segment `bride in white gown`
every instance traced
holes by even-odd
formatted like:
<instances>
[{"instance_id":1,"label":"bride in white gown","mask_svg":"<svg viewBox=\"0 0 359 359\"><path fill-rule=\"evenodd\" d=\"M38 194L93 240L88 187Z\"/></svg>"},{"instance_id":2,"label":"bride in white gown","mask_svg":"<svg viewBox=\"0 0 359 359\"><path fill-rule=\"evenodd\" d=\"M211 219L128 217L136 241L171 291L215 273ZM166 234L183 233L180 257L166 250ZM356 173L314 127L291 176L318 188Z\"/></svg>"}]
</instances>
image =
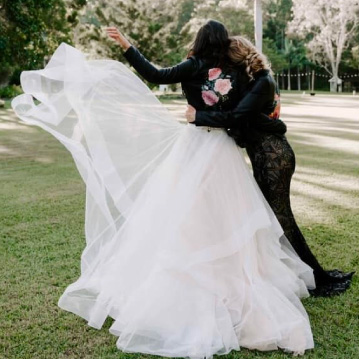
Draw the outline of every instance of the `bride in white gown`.
<instances>
[{"instance_id":1,"label":"bride in white gown","mask_svg":"<svg viewBox=\"0 0 359 359\"><path fill-rule=\"evenodd\" d=\"M81 259L81 277L69 286L59 300L59 306L86 319L89 325L100 329L108 315L114 319L110 332L118 336L117 347L126 352L140 352L172 357L208 358L216 354L224 354L242 347L263 350L283 349L299 354L314 346L309 320L299 298L308 296L307 287L315 287L311 269L301 261L284 237L280 226L257 186L240 151L233 140L222 130L214 130L178 123L141 80L121 63L109 60L86 61L85 55L71 46L61 44L44 70L23 72L21 79L24 94L14 99L12 105L17 115L27 123L39 126L53 135L69 150L86 185L86 246ZM33 97L41 103L35 105Z\"/></svg>"}]
</instances>

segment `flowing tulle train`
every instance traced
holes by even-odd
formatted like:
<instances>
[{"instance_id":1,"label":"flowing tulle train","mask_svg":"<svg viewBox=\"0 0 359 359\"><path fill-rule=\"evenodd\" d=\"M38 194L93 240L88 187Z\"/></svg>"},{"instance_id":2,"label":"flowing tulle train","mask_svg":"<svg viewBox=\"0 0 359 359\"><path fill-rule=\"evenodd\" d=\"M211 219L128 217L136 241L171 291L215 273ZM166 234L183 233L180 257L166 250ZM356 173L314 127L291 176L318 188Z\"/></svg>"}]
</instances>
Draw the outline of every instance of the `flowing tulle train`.
<instances>
[{"instance_id":1,"label":"flowing tulle train","mask_svg":"<svg viewBox=\"0 0 359 359\"><path fill-rule=\"evenodd\" d=\"M13 100L13 108L22 120L40 126L60 140L71 153L86 185L86 247L81 258L81 277L68 287L58 302L61 307L86 319L92 327L101 328L108 315L115 319L109 331L118 336L117 345L122 351L147 353L173 357L205 358L243 347L262 350L283 349L299 354L314 346L308 317L299 299L308 295L307 287L315 287L311 269L300 260L284 236L282 230L251 176L242 154L230 137L222 130L208 130L189 125L180 125L140 80L123 64L113 61L87 61L82 53L62 43L44 70L23 73L21 81L25 94ZM35 106L33 96L42 103Z\"/></svg>"}]
</instances>

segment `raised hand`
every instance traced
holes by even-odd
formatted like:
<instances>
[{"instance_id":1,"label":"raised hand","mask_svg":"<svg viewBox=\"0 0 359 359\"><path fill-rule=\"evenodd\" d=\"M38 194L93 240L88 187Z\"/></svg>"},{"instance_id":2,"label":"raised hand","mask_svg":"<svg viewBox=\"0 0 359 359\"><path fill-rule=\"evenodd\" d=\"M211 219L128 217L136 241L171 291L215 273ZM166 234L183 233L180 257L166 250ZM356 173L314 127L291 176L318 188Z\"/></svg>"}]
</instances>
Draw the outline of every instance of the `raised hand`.
<instances>
[{"instance_id":1,"label":"raised hand","mask_svg":"<svg viewBox=\"0 0 359 359\"><path fill-rule=\"evenodd\" d=\"M106 31L108 35L108 36L118 43L124 50L127 50L130 46L131 48L131 44L121 32L115 27L108 27L107 29L106 27Z\"/></svg>"}]
</instances>

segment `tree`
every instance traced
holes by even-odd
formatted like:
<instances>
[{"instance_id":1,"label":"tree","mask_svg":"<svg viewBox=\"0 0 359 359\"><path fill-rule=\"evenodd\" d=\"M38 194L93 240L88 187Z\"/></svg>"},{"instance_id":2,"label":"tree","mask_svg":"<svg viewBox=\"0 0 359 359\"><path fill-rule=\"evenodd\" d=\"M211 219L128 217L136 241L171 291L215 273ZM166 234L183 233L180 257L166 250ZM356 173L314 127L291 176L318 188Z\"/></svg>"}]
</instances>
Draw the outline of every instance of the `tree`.
<instances>
[{"instance_id":1,"label":"tree","mask_svg":"<svg viewBox=\"0 0 359 359\"><path fill-rule=\"evenodd\" d=\"M282 52L287 62L286 66L288 70L288 84L287 89L291 91L291 70L294 66L297 68L297 87L299 91L301 89L300 78L300 69L308 63L305 54L305 49L303 44L300 40L286 37L284 43L284 48Z\"/></svg>"},{"instance_id":2,"label":"tree","mask_svg":"<svg viewBox=\"0 0 359 359\"><path fill-rule=\"evenodd\" d=\"M191 38L193 38L195 34L199 29L207 20L212 19L222 22L226 27L231 35L241 35L246 37L253 41L254 39L253 14L253 7L248 5L252 0L205 0L197 1L190 20L184 29L188 32Z\"/></svg>"},{"instance_id":3,"label":"tree","mask_svg":"<svg viewBox=\"0 0 359 359\"><path fill-rule=\"evenodd\" d=\"M108 39L102 27L116 26L127 36L134 45L139 47L145 56L150 58L153 62L162 66L168 66L183 59L186 53L183 45L181 29L189 21L194 5L190 0L117 0L110 1L100 0L90 0L83 10L79 26L74 31L74 42L93 57L110 57L115 59L122 60L122 55L117 45Z\"/></svg>"},{"instance_id":4,"label":"tree","mask_svg":"<svg viewBox=\"0 0 359 359\"><path fill-rule=\"evenodd\" d=\"M71 42L71 27L77 20L76 10L83 5L85 0L39 0L0 0L0 66L3 76L2 83L6 83L10 74L16 72L16 77L12 80L17 83L19 79L19 69L26 70L41 68L44 64L44 58L52 53L55 49L62 41Z\"/></svg>"},{"instance_id":5,"label":"tree","mask_svg":"<svg viewBox=\"0 0 359 359\"><path fill-rule=\"evenodd\" d=\"M288 83L287 90L291 90L291 68L293 64L293 61L295 57L296 52L296 48L293 44L293 41L286 38L285 40L285 44L284 48L283 53L287 61L288 67Z\"/></svg>"},{"instance_id":6,"label":"tree","mask_svg":"<svg viewBox=\"0 0 359 359\"><path fill-rule=\"evenodd\" d=\"M306 53L304 44L301 40L294 39L293 42L294 46L294 50L295 50L293 55L291 64L297 68L297 89L301 91L301 69L304 67L309 65L309 62L306 56Z\"/></svg>"},{"instance_id":7,"label":"tree","mask_svg":"<svg viewBox=\"0 0 359 359\"><path fill-rule=\"evenodd\" d=\"M359 41L358 43L359 35L359 26L358 26L354 35L349 45L343 54L343 62L345 66L346 67L342 66L341 70L345 72L350 72L354 69L356 73L359 69Z\"/></svg>"},{"instance_id":8,"label":"tree","mask_svg":"<svg viewBox=\"0 0 359 359\"><path fill-rule=\"evenodd\" d=\"M263 38L263 52L267 57L270 62L272 70L276 73L280 72L282 69L286 67L287 63L287 61L284 56L282 52L278 51L274 40L272 39L267 38Z\"/></svg>"},{"instance_id":9,"label":"tree","mask_svg":"<svg viewBox=\"0 0 359 359\"><path fill-rule=\"evenodd\" d=\"M277 74L280 72L282 73L281 80L281 88L285 89L285 83L284 70L288 69L288 59L286 55L286 45L287 37L285 31L288 22L291 18L291 14L292 0L270 0L264 3L263 20L263 51L267 56L271 62L272 68ZM289 80L291 78L285 77ZM278 75L277 80L278 82Z\"/></svg>"},{"instance_id":10,"label":"tree","mask_svg":"<svg viewBox=\"0 0 359 359\"><path fill-rule=\"evenodd\" d=\"M284 50L285 45L286 31L287 24L291 20L292 16L291 12L292 4L292 0L270 0L267 4L264 13L264 25L263 34L264 38L268 38L274 40L275 43L278 50Z\"/></svg>"},{"instance_id":11,"label":"tree","mask_svg":"<svg viewBox=\"0 0 359 359\"><path fill-rule=\"evenodd\" d=\"M358 25L358 20L359 4L358 0L317 0L314 2L311 0L293 0L293 19L289 25L288 30L289 33L294 33L309 40L307 47L309 51L309 57L325 69L333 78L334 87L337 88L338 82L340 82L338 74L343 53L355 31Z\"/></svg>"},{"instance_id":12,"label":"tree","mask_svg":"<svg viewBox=\"0 0 359 359\"><path fill-rule=\"evenodd\" d=\"M353 66L356 66L358 70L359 68L359 45L356 46L351 49L351 50L353 61Z\"/></svg>"}]
</instances>

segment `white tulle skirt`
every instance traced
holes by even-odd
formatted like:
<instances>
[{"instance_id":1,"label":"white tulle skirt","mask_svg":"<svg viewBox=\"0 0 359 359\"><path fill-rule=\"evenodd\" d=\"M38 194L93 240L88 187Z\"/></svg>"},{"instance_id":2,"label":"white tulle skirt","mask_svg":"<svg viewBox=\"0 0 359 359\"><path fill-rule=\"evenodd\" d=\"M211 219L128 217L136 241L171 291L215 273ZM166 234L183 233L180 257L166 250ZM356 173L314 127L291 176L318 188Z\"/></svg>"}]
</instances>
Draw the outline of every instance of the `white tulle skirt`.
<instances>
[{"instance_id":1,"label":"white tulle skirt","mask_svg":"<svg viewBox=\"0 0 359 359\"><path fill-rule=\"evenodd\" d=\"M62 43L44 70L22 73L22 84L25 94L13 100L13 108L22 120L42 127L63 143L71 153L86 185L86 246L81 259L81 277L68 287L59 301L59 306L86 319L92 327L101 328L108 315L114 319L110 332L118 336L117 347L126 352L140 352L172 357L202 358L237 350L241 347L262 350L284 349L298 354L313 347L310 322L299 298L308 296L307 288L314 288L313 270L300 260L284 236L280 226L253 179L241 151L224 131L179 124L139 79L123 64L113 61L87 61L82 53ZM33 96L42 103L35 105Z\"/></svg>"}]
</instances>

